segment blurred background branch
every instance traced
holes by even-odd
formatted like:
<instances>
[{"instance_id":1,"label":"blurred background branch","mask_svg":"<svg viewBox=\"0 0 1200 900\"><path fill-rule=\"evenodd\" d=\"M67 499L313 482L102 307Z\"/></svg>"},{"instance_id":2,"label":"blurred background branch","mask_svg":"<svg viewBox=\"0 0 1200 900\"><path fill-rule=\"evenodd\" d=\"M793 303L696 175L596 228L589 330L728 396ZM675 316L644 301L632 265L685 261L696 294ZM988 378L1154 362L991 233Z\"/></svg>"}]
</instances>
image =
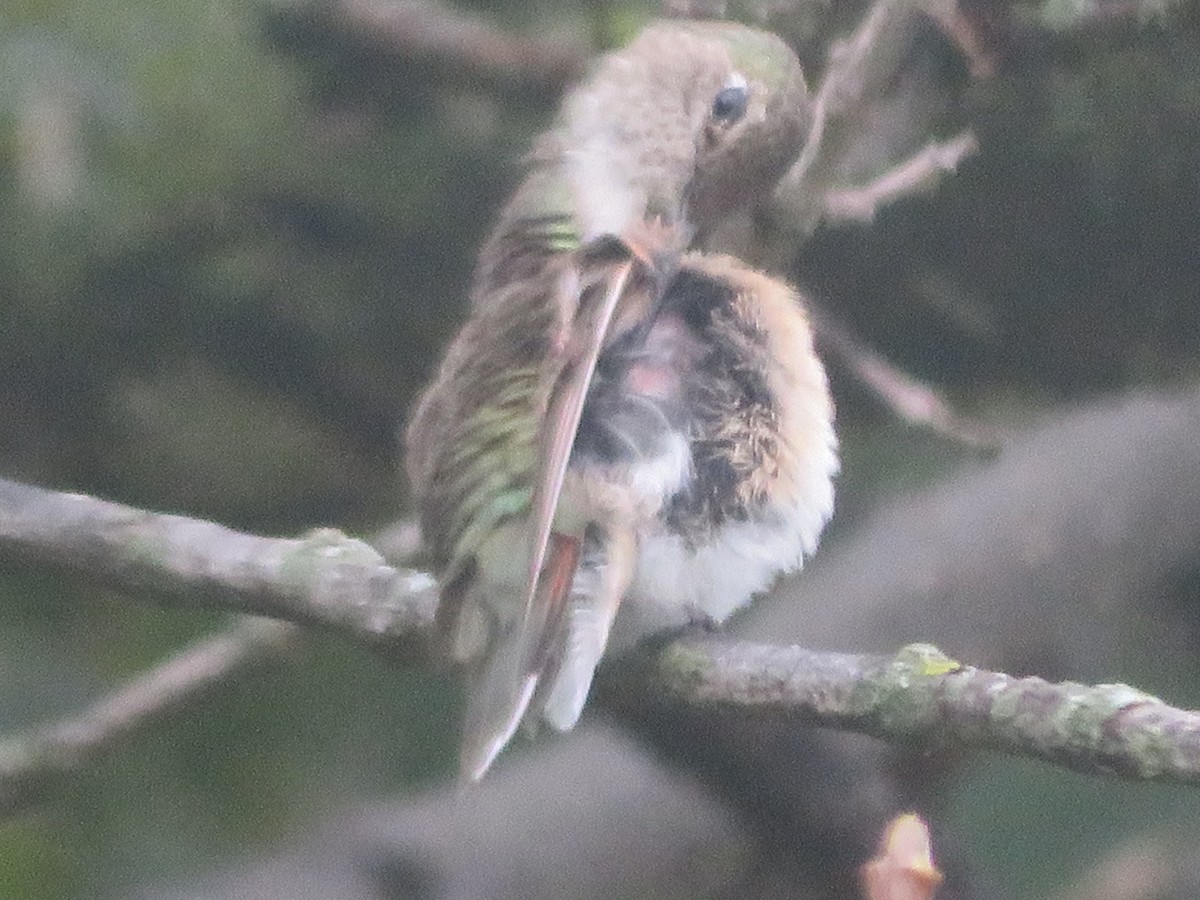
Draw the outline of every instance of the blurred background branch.
<instances>
[{"instance_id":1,"label":"blurred background branch","mask_svg":"<svg viewBox=\"0 0 1200 900\"><path fill-rule=\"evenodd\" d=\"M210 693L289 653L299 638L299 629L288 623L263 619L246 619L215 635L197 642L116 689L76 716L15 736L0 736L0 817L7 817L41 801L67 777L106 754L113 753L169 716L193 711Z\"/></svg>"},{"instance_id":2,"label":"blurred background branch","mask_svg":"<svg viewBox=\"0 0 1200 900\"><path fill-rule=\"evenodd\" d=\"M821 349L839 360L901 420L926 427L940 435L969 447L984 448L997 446L997 439L986 426L966 419L954 411L935 389L897 368L878 353L865 345L852 333L836 322L823 308L811 306L810 315Z\"/></svg>"},{"instance_id":3,"label":"blurred background branch","mask_svg":"<svg viewBox=\"0 0 1200 900\"><path fill-rule=\"evenodd\" d=\"M827 196L838 186L845 154L860 134L862 113L875 98L883 94L908 52L915 22L926 5L916 0L877 0L869 8L853 35L830 46L828 63L815 90L813 124L805 146L776 193L776 203L794 234L810 233L826 213Z\"/></svg>"},{"instance_id":4,"label":"blurred background branch","mask_svg":"<svg viewBox=\"0 0 1200 900\"><path fill-rule=\"evenodd\" d=\"M517 35L480 16L442 4L415 0L338 0L332 4L313 5L312 10L328 18L329 28L345 29L349 35L386 56L431 63L464 77L488 80L501 85L522 85L535 88L560 89L580 74L592 51L571 34L538 36Z\"/></svg>"},{"instance_id":5,"label":"blurred background branch","mask_svg":"<svg viewBox=\"0 0 1200 900\"><path fill-rule=\"evenodd\" d=\"M978 142L970 132L965 132L948 141L930 143L913 155L869 183L858 187L844 187L831 190L826 195L825 219L830 222L845 221L870 223L882 206L921 191L932 189L943 174L952 173L963 159L978 150Z\"/></svg>"}]
</instances>

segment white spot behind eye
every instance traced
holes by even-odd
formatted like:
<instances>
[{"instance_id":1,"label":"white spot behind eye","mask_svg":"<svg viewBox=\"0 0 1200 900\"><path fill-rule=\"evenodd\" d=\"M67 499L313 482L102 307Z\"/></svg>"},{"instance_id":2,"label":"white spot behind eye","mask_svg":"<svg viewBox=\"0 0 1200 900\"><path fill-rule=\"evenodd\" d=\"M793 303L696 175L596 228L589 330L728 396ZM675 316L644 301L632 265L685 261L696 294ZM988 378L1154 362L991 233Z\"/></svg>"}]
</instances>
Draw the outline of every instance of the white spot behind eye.
<instances>
[{"instance_id":1,"label":"white spot behind eye","mask_svg":"<svg viewBox=\"0 0 1200 900\"><path fill-rule=\"evenodd\" d=\"M741 73L737 71L732 71L723 86L725 88L733 88L748 89L748 82L745 76Z\"/></svg>"}]
</instances>

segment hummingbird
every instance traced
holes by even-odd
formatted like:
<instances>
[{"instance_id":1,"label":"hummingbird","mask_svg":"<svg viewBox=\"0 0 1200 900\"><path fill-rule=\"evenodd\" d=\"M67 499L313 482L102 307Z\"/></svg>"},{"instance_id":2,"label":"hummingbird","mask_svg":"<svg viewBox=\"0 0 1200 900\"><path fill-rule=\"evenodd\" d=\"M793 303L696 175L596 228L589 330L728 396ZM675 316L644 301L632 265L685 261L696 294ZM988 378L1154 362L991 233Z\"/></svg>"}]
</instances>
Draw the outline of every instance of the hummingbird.
<instances>
[{"instance_id":1,"label":"hummingbird","mask_svg":"<svg viewBox=\"0 0 1200 900\"><path fill-rule=\"evenodd\" d=\"M687 251L727 215L765 197L796 155L808 127L811 109L800 64L786 44L773 35L729 22L665 22L649 26L625 48L605 56L564 100L552 127L535 141L526 172L479 257L465 323L416 406L406 430L406 467L441 590L436 620L450 658L472 667L460 756L461 776L478 781L524 720L566 731L578 721L602 654L648 633L697 621L719 622L811 552L832 509L832 480L838 465L828 387L799 298L793 289L731 258Z\"/></svg>"}]
</instances>

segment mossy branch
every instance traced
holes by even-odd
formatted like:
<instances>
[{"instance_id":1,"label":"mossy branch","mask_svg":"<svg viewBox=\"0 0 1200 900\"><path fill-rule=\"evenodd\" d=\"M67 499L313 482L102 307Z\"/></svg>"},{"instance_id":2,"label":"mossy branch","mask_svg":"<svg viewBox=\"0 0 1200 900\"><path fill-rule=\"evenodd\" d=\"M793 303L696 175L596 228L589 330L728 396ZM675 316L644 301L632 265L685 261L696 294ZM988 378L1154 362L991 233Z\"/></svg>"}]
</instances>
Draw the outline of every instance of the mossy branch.
<instances>
[{"instance_id":1,"label":"mossy branch","mask_svg":"<svg viewBox=\"0 0 1200 900\"><path fill-rule=\"evenodd\" d=\"M317 529L300 538L274 538L245 534L208 521L147 511L79 494L53 492L0 478L0 559L46 563L92 583L170 604L256 614L329 629L365 643L422 651L432 629L437 585L428 574L390 566L375 549L334 529Z\"/></svg>"},{"instance_id":2,"label":"mossy branch","mask_svg":"<svg viewBox=\"0 0 1200 900\"><path fill-rule=\"evenodd\" d=\"M892 657L815 652L799 648L686 638L637 653L604 673L601 688L618 708L663 703L783 718L795 723L847 729L922 748L989 749L1040 759L1086 773L1200 784L1200 714L1175 708L1125 685L1056 684L963 666L929 646L912 645ZM356 642L392 652L415 664L429 664L436 599L433 579L422 573L390 566L367 544L326 529L296 540L255 536L184 516L159 514L77 494L64 494L0 479L0 561L33 561L129 594L169 603L256 614L333 630ZM260 655L275 654L295 629L272 630L272 623L240 623L122 687L77 718L0 742L0 814L14 811L42 794L46 785L241 671Z\"/></svg>"},{"instance_id":3,"label":"mossy branch","mask_svg":"<svg viewBox=\"0 0 1200 900\"><path fill-rule=\"evenodd\" d=\"M1019 678L962 664L927 644L908 645L893 656L844 654L739 642L680 640L639 662L635 676L642 691L686 706L783 717L792 722L846 729L929 750L973 748L991 750L1038 759L1092 775L1115 775L1133 779L1200 784L1200 713L1173 708L1155 697L1124 684L1051 683L1036 677Z\"/></svg>"}]
</instances>

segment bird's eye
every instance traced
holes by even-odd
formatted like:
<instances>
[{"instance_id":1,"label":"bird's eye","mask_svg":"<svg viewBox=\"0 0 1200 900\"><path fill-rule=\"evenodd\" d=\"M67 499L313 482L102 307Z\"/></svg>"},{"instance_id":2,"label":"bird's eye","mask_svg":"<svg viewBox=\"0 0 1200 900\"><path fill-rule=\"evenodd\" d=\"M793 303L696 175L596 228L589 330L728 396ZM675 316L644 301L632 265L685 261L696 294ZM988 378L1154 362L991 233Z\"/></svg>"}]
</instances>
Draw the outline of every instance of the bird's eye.
<instances>
[{"instance_id":1,"label":"bird's eye","mask_svg":"<svg viewBox=\"0 0 1200 900\"><path fill-rule=\"evenodd\" d=\"M735 72L714 98L711 111L712 119L727 124L731 124L741 119L747 109L749 97L749 88L744 77Z\"/></svg>"}]
</instances>

